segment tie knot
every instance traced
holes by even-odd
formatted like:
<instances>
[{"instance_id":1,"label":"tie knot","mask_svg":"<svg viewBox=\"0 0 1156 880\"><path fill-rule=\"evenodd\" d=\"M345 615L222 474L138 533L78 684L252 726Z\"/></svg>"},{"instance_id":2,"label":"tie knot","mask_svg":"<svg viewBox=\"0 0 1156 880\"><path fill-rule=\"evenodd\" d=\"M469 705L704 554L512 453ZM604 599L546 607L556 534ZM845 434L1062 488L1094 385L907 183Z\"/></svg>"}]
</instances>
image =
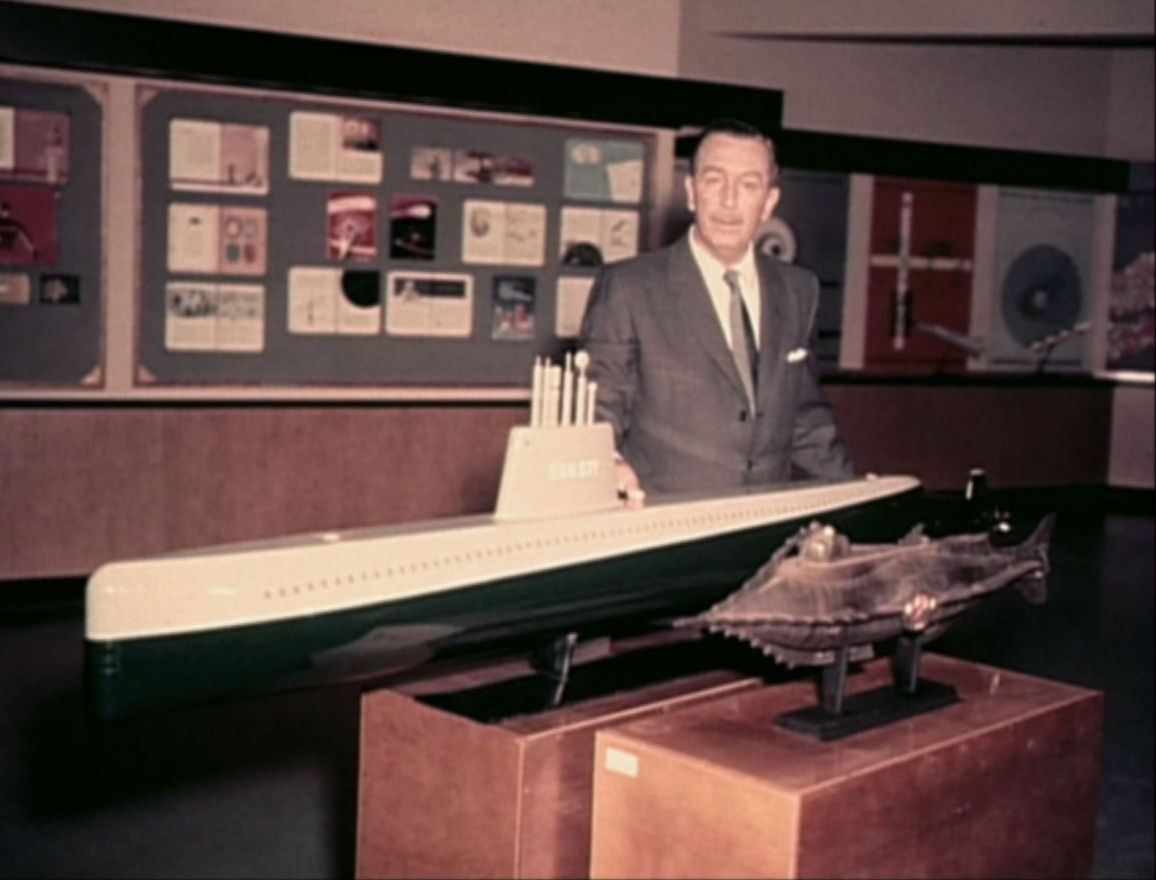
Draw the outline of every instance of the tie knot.
<instances>
[{"instance_id":1,"label":"tie knot","mask_svg":"<svg viewBox=\"0 0 1156 880\"><path fill-rule=\"evenodd\" d=\"M725 270L723 276L724 280L733 294L740 294L739 274L736 269L731 268Z\"/></svg>"}]
</instances>

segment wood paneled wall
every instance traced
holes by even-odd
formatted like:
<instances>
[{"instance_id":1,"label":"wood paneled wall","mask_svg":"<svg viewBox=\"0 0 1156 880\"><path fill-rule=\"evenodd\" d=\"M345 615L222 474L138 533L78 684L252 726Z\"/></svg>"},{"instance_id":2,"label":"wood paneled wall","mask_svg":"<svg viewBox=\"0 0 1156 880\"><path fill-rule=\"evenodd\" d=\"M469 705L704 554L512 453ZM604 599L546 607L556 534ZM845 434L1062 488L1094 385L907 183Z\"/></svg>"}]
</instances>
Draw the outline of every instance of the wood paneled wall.
<instances>
[{"instance_id":1,"label":"wood paneled wall","mask_svg":"<svg viewBox=\"0 0 1156 880\"><path fill-rule=\"evenodd\" d=\"M87 574L108 560L199 546L312 531L375 525L490 511L495 501L508 428L526 421L527 407L521 404L439 405L304 405L20 405L0 407L0 580ZM961 489L970 466L985 467L992 487L1104 484L1107 476L1112 391L1110 384L1035 385L835 383L825 387L859 470L914 474L932 489Z\"/></svg>"},{"instance_id":2,"label":"wood paneled wall","mask_svg":"<svg viewBox=\"0 0 1156 880\"><path fill-rule=\"evenodd\" d=\"M929 489L963 489L970 467L984 467L992 489L1065 485L1102 485L1106 483L1111 429L1112 385L1094 382L1032 384L1027 382L947 385L929 383L889 384L851 382L824 386L859 472L906 473L918 476Z\"/></svg>"},{"instance_id":3,"label":"wood paneled wall","mask_svg":"<svg viewBox=\"0 0 1156 880\"><path fill-rule=\"evenodd\" d=\"M372 525L487 511L494 503L508 428L525 420L525 406L115 406L0 409L0 578L85 574L107 560L197 546L312 531Z\"/></svg>"}]
</instances>

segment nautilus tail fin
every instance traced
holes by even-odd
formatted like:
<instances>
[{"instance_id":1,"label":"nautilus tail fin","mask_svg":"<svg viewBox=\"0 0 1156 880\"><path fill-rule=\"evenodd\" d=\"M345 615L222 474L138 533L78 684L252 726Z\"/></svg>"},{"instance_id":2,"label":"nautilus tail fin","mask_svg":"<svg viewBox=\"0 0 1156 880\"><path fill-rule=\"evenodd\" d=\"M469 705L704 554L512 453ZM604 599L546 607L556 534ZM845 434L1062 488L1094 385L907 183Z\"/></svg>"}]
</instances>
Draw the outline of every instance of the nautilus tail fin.
<instances>
[{"instance_id":1,"label":"nautilus tail fin","mask_svg":"<svg viewBox=\"0 0 1156 880\"><path fill-rule=\"evenodd\" d=\"M1040 567L1019 579L1015 585L1028 602L1035 604L1043 604L1047 598L1047 586L1046 577L1050 569L1048 556L1050 540L1055 526L1055 513L1049 513L1040 522L1032 534L1022 545L1025 557L1039 561Z\"/></svg>"}]
</instances>

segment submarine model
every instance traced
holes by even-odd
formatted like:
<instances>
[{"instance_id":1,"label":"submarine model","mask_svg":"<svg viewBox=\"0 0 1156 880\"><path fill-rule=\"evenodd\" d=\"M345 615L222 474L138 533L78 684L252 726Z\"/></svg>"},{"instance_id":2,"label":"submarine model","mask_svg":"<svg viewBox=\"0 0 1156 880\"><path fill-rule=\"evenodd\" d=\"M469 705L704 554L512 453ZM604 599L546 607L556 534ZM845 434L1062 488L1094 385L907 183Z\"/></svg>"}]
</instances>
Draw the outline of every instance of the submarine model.
<instances>
[{"instance_id":1,"label":"submarine model","mask_svg":"<svg viewBox=\"0 0 1156 880\"><path fill-rule=\"evenodd\" d=\"M1047 596L1048 551L1056 515L1048 513L1024 541L1010 544L999 539L1002 529L934 538L927 535L921 523L895 544L855 544L831 526L815 521L791 538L733 594L695 617L674 622L680 626L698 626L741 640L789 666L821 666L837 662L839 652L847 649L849 659L855 662L873 658L875 645L917 632L925 643L943 634L956 619L1006 587L1016 587L1031 604L1042 604Z\"/></svg>"},{"instance_id":2,"label":"submarine model","mask_svg":"<svg viewBox=\"0 0 1156 880\"><path fill-rule=\"evenodd\" d=\"M583 352L559 365L535 361L529 423L510 428L494 513L317 533L195 549L103 564L87 580L85 600L85 694L89 715L102 720L413 670L437 658L537 646L565 637L598 637L696 614L735 590L766 562L769 552L818 516L863 540L887 540L921 490L920 480L908 475L872 475L841 480L804 480L719 494L623 498L616 485L612 428L594 419L597 384L586 379Z\"/></svg>"}]
</instances>

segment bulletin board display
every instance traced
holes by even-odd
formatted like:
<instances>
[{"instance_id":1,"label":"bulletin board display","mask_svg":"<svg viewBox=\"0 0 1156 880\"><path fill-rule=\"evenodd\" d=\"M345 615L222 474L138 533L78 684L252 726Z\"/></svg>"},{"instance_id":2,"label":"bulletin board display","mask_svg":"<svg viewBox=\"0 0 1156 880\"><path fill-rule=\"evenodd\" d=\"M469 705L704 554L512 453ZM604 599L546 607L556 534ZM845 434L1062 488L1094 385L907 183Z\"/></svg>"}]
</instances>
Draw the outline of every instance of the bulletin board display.
<instances>
[{"instance_id":1,"label":"bulletin board display","mask_svg":"<svg viewBox=\"0 0 1156 880\"><path fill-rule=\"evenodd\" d=\"M1010 372L1045 368L1052 371L1083 371L1093 297L1098 281L1093 275L1093 241L1095 230L1095 198L1092 194L1004 187L999 190L996 224L995 275L989 327L980 329L986 340L986 357L990 369Z\"/></svg>"},{"instance_id":2,"label":"bulletin board display","mask_svg":"<svg viewBox=\"0 0 1156 880\"><path fill-rule=\"evenodd\" d=\"M103 93L95 86L0 77L0 386L61 385L98 388L103 385L101 199Z\"/></svg>"},{"instance_id":3,"label":"bulletin board display","mask_svg":"<svg viewBox=\"0 0 1156 880\"><path fill-rule=\"evenodd\" d=\"M905 178L876 177L873 192L864 352L865 369L900 373L921 372L963 372L967 364L964 350L944 343L940 333L966 335L969 329L975 236L976 186L968 184Z\"/></svg>"},{"instance_id":4,"label":"bulletin board display","mask_svg":"<svg viewBox=\"0 0 1156 880\"><path fill-rule=\"evenodd\" d=\"M1149 187L1145 190L1137 189L1120 196L1117 202L1109 295L1106 366L1108 370L1150 373L1156 372L1156 196L1150 186L1152 168L1148 165Z\"/></svg>"},{"instance_id":5,"label":"bulletin board display","mask_svg":"<svg viewBox=\"0 0 1156 880\"><path fill-rule=\"evenodd\" d=\"M526 384L536 355L560 356L574 341L593 279L601 264L635 255L643 246L656 132L431 111L406 106L142 86L137 87L141 185L137 385L194 384L494 386Z\"/></svg>"}]
</instances>

